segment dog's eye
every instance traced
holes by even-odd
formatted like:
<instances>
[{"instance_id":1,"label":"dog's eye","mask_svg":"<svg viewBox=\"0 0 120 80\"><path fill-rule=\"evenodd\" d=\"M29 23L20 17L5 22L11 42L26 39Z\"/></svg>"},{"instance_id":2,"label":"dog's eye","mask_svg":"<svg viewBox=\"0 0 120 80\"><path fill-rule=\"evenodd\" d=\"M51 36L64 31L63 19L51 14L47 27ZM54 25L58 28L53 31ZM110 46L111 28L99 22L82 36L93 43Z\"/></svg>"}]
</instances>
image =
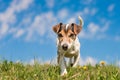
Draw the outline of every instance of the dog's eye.
<instances>
[{"instance_id":1,"label":"dog's eye","mask_svg":"<svg viewBox=\"0 0 120 80\"><path fill-rule=\"evenodd\" d=\"M58 37L63 37L62 34L58 34Z\"/></svg>"},{"instance_id":2,"label":"dog's eye","mask_svg":"<svg viewBox=\"0 0 120 80\"><path fill-rule=\"evenodd\" d=\"M70 34L69 37L74 37L75 35L74 34Z\"/></svg>"}]
</instances>

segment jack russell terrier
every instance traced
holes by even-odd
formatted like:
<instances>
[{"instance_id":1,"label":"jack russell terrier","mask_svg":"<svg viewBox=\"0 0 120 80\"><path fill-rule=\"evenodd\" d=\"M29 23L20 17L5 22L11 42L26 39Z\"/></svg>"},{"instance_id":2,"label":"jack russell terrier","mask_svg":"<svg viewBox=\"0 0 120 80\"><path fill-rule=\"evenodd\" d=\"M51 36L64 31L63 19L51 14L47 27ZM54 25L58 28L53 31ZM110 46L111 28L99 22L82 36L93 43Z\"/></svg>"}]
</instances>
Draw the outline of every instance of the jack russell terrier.
<instances>
[{"instance_id":1,"label":"jack russell terrier","mask_svg":"<svg viewBox=\"0 0 120 80\"><path fill-rule=\"evenodd\" d=\"M82 18L80 16L78 17L80 21L80 25L74 24L76 23L67 24L67 25L62 23L56 24L58 25L53 26L53 31L58 35L57 42L57 48L58 48L57 52L58 58L57 56L57 61L60 66L61 74L61 76L63 76L67 74L66 65L65 57L70 58L69 60L69 64L73 67L76 67L77 63L78 64L80 57L80 43L77 36L80 31L82 30L83 22Z\"/></svg>"}]
</instances>

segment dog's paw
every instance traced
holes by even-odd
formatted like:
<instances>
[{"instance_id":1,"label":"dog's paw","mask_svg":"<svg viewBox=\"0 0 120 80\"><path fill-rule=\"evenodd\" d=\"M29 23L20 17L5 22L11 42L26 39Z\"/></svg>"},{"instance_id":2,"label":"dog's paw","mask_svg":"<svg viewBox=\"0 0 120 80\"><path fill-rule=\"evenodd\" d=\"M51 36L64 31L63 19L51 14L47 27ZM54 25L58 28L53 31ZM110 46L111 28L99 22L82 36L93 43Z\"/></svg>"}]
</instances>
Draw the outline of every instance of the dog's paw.
<instances>
[{"instance_id":1,"label":"dog's paw","mask_svg":"<svg viewBox=\"0 0 120 80\"><path fill-rule=\"evenodd\" d=\"M73 63L71 63L70 66L73 67Z\"/></svg>"},{"instance_id":2,"label":"dog's paw","mask_svg":"<svg viewBox=\"0 0 120 80\"><path fill-rule=\"evenodd\" d=\"M72 68L76 68L78 66L74 64L73 63Z\"/></svg>"},{"instance_id":3,"label":"dog's paw","mask_svg":"<svg viewBox=\"0 0 120 80\"><path fill-rule=\"evenodd\" d=\"M67 71L65 69L63 72L62 71L60 76L64 76L67 75Z\"/></svg>"}]
</instances>

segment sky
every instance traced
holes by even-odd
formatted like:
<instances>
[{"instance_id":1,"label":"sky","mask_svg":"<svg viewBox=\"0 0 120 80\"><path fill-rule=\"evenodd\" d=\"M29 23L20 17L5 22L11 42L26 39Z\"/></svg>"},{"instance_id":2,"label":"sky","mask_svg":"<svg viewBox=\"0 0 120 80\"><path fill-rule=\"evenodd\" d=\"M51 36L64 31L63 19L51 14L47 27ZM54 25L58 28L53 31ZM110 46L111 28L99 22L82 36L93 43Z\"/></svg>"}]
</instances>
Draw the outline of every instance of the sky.
<instances>
[{"instance_id":1,"label":"sky","mask_svg":"<svg viewBox=\"0 0 120 80\"><path fill-rule=\"evenodd\" d=\"M47 62L51 62L55 60L57 55L56 50L57 52L56 43L56 34L52 31L52 27L57 24L61 22L65 24L75 22L73 23L79 24L78 18L79 14L83 19L84 21L84 25L82 30L78 36L81 44L81 53L80 64L84 64L88 63L95 64L102 60L106 61L108 63L114 63L114 62L120 65L120 7L119 9L120 1L118 0L75 0L77 1L71 0L0 0L0 60L4 60L15 61L28 62L32 63L34 59L35 58L40 61Z\"/></svg>"}]
</instances>

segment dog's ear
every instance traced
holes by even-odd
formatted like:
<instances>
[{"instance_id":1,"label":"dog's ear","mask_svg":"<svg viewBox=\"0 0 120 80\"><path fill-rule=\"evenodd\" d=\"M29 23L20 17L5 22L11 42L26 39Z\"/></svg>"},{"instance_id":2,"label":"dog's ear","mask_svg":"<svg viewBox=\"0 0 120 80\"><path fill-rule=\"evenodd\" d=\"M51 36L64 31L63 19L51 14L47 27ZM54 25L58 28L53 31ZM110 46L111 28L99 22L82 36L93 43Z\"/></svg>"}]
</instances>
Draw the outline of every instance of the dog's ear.
<instances>
[{"instance_id":1,"label":"dog's ear","mask_svg":"<svg viewBox=\"0 0 120 80\"><path fill-rule=\"evenodd\" d=\"M71 24L72 30L76 35L82 30L82 25L78 25L74 23Z\"/></svg>"},{"instance_id":2,"label":"dog's ear","mask_svg":"<svg viewBox=\"0 0 120 80\"><path fill-rule=\"evenodd\" d=\"M62 27L61 28L62 23L60 23L58 24L54 26L53 25L53 30L55 33L59 33L61 31Z\"/></svg>"}]
</instances>

